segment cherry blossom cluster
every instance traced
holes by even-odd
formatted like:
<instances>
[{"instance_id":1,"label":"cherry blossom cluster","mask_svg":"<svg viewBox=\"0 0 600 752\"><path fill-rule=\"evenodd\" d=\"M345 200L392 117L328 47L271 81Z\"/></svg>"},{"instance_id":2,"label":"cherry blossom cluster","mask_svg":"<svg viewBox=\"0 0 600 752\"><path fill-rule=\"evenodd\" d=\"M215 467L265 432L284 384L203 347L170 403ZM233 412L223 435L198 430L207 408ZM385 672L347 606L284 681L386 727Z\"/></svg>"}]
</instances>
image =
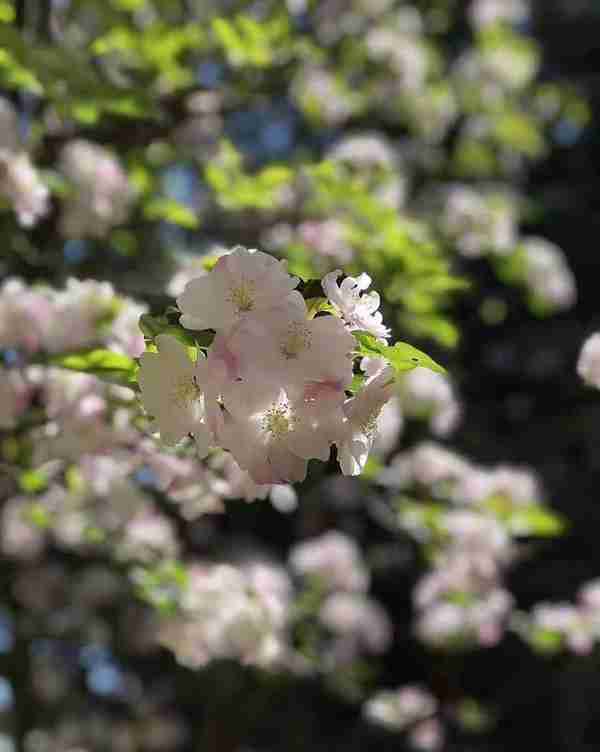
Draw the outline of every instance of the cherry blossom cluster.
<instances>
[{"instance_id":1,"label":"cherry blossom cluster","mask_svg":"<svg viewBox=\"0 0 600 752\"><path fill-rule=\"evenodd\" d=\"M245 664L290 670L304 674L317 671L328 674L348 666L363 655L383 653L390 645L392 633L390 620L381 605L367 595L369 576L360 550L353 540L336 530L303 542L290 550L289 563L291 571L273 561L256 554L239 561L217 562L194 560L187 566L186 583L175 612L159 624L158 639L161 644L173 651L178 661L189 667L198 668L220 658L233 659ZM313 619L320 631L317 640L299 651L294 645L295 604L301 603L307 592L313 592L318 596L305 618Z\"/></svg>"},{"instance_id":2,"label":"cherry blossom cluster","mask_svg":"<svg viewBox=\"0 0 600 752\"><path fill-rule=\"evenodd\" d=\"M147 306L131 299L118 295L110 283L91 280L68 279L63 290L43 285L28 285L18 278L7 278L0 287L0 350L16 350L28 356L41 352L60 353L87 347L103 345L136 358L144 351L144 339L138 325L139 316L147 310Z\"/></svg>"},{"instance_id":3,"label":"cherry blossom cluster","mask_svg":"<svg viewBox=\"0 0 600 752\"><path fill-rule=\"evenodd\" d=\"M576 602L543 602L536 604L528 614L518 614L515 621L517 631L537 650L550 653L565 651L580 655L589 655L600 641L600 580L595 579L586 583L579 588Z\"/></svg>"},{"instance_id":4,"label":"cherry blossom cluster","mask_svg":"<svg viewBox=\"0 0 600 752\"><path fill-rule=\"evenodd\" d=\"M112 228L125 222L130 215L135 194L127 175L116 158L106 148L82 139L67 142L61 153L59 163L60 170L69 183L69 190L63 203L60 227L62 233L66 238L104 237Z\"/></svg>"},{"instance_id":5,"label":"cherry blossom cluster","mask_svg":"<svg viewBox=\"0 0 600 752\"><path fill-rule=\"evenodd\" d=\"M413 593L416 615L416 634L426 643L450 648L472 643L487 646L497 644L510 624L513 600L503 583L504 573L519 555L518 539L519 535L536 534L536 520L545 521L543 509L539 503L542 495L539 481L529 469L504 465L492 468L481 467L436 444L424 443L409 452L398 455L379 475L378 481L388 488L434 499L426 513L424 503L403 495L397 506L398 521L401 527L434 552L432 569L419 580Z\"/></svg>"},{"instance_id":6,"label":"cherry blossom cluster","mask_svg":"<svg viewBox=\"0 0 600 752\"><path fill-rule=\"evenodd\" d=\"M384 653L391 644L393 629L389 618L382 606L367 594L370 583L370 575L360 548L354 541L342 532L334 530L296 545L290 551L289 560L291 568L302 580L305 588L320 595L316 620L327 633L318 650L322 653L321 669L333 671L349 664L365 653L375 655Z\"/></svg>"},{"instance_id":7,"label":"cherry blossom cluster","mask_svg":"<svg viewBox=\"0 0 600 752\"><path fill-rule=\"evenodd\" d=\"M160 643L174 652L179 662L196 669L218 658L236 659L242 663L274 668L290 662L288 654L291 650L287 635L293 591L291 581L285 569L267 562L249 561L237 566L231 563L218 564L197 562L187 569L188 584L181 599L179 613L172 618L161 621L159 636Z\"/></svg>"},{"instance_id":8,"label":"cherry blossom cluster","mask_svg":"<svg viewBox=\"0 0 600 752\"><path fill-rule=\"evenodd\" d=\"M482 256L488 253L502 255L510 254L514 249L518 241L518 213L515 197L497 190L484 192L463 184L452 184L445 190L442 213L440 217L440 229L455 245L461 255L471 258Z\"/></svg>"},{"instance_id":9,"label":"cherry blossom cluster","mask_svg":"<svg viewBox=\"0 0 600 752\"><path fill-rule=\"evenodd\" d=\"M126 221L130 214L135 196L132 184L117 158L106 148L83 139L78 139L66 143L61 151L57 167L59 172L66 181L59 224L61 233L67 238L104 237L114 227ZM29 228L50 213L50 191L40 172L33 164L30 156L21 143L18 115L8 99L0 98L0 197L12 207L21 226Z\"/></svg>"},{"instance_id":10,"label":"cherry blossom cluster","mask_svg":"<svg viewBox=\"0 0 600 752\"><path fill-rule=\"evenodd\" d=\"M153 499L157 492L187 522L204 515L224 512L226 499L242 498L249 502L271 495L273 504L283 511L292 511L296 502L295 494L289 486L256 486L228 453L215 453L203 464L193 454L166 451L149 438L131 389L105 383L93 376L53 367L29 366L24 369L0 369L0 430L19 428L21 440L28 446L30 468L24 475L25 491L8 495L2 510L1 550L8 556L26 560L39 558L50 543L63 549L82 552L105 551L122 561L148 563L175 557L179 552L179 543L171 519L159 511ZM26 492L28 476L37 482L33 492ZM27 416L26 429L20 423L22 416Z\"/></svg>"},{"instance_id":11,"label":"cherry blossom cluster","mask_svg":"<svg viewBox=\"0 0 600 752\"><path fill-rule=\"evenodd\" d=\"M215 331L214 339L207 352L192 360L185 345L172 335L161 334L156 337L157 352L145 351L140 360L139 380L142 401L164 442L173 444L192 434L202 458L215 446L226 448L257 485L303 481L310 458L327 462L334 444L343 473L355 475L362 472L375 437L379 413L394 391L394 370L383 361L372 367L363 387L354 396L348 397L353 377L353 357L358 345L351 331L365 331L384 341L390 333L383 323L377 292L367 292L371 280L366 274L338 282L341 272L327 274L321 283L331 312L314 315L297 289L299 280L287 274L286 263L261 252L238 247L219 259L210 273L190 281L177 301L181 313L180 324L190 331Z\"/></svg>"}]
</instances>

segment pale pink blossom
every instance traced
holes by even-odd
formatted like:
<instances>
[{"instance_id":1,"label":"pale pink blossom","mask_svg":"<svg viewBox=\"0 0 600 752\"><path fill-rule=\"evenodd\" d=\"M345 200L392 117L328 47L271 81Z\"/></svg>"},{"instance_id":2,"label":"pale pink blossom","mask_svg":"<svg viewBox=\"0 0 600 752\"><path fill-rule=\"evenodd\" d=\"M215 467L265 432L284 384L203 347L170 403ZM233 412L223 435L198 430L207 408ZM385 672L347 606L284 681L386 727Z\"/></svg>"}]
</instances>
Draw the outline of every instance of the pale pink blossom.
<instances>
[{"instance_id":1,"label":"pale pink blossom","mask_svg":"<svg viewBox=\"0 0 600 752\"><path fill-rule=\"evenodd\" d=\"M283 389L265 389L263 385L251 385L242 382L226 396L222 427L219 436L222 446L231 452L240 466L249 473L252 479L258 484L296 482L304 479L308 459L317 458L326 461L330 453L330 441L318 428L302 402L293 400Z\"/></svg>"},{"instance_id":2,"label":"pale pink blossom","mask_svg":"<svg viewBox=\"0 0 600 752\"><path fill-rule=\"evenodd\" d=\"M0 196L10 202L16 214L20 225L27 228L34 226L38 220L47 214L49 210L49 191L47 187L41 180L38 172L31 163L29 156L25 152L15 153L1 149L0 154Z\"/></svg>"},{"instance_id":3,"label":"pale pink blossom","mask_svg":"<svg viewBox=\"0 0 600 752\"><path fill-rule=\"evenodd\" d=\"M290 276L286 270L286 262L277 260L268 254L238 246L229 254L222 256L208 275L189 281L177 302L182 314L180 321L184 327L192 329L214 329L218 331L226 331L248 314L267 310L283 303L291 297L300 295L292 292L298 283L298 279Z\"/></svg>"},{"instance_id":4,"label":"pale pink blossom","mask_svg":"<svg viewBox=\"0 0 600 752\"><path fill-rule=\"evenodd\" d=\"M338 531L330 531L322 536L299 543L291 549L289 558L292 569L303 576L315 576L330 589L337 589L362 592L367 591L369 584L369 574L360 550L354 541L343 533Z\"/></svg>"}]
</instances>

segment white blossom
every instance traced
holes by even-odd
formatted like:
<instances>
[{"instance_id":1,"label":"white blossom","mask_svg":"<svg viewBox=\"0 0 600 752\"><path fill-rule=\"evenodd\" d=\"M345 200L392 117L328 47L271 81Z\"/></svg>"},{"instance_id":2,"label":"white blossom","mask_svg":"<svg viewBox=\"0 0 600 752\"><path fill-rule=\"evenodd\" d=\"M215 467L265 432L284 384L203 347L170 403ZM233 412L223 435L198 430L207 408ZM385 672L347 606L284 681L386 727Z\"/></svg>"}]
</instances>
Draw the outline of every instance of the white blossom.
<instances>
[{"instance_id":1,"label":"white blossom","mask_svg":"<svg viewBox=\"0 0 600 752\"><path fill-rule=\"evenodd\" d=\"M363 273L358 278L346 277L339 286L336 281L342 273L340 269L325 275L322 281L322 287L329 300L343 318L350 330L359 330L366 331L381 339L387 339L391 331L383 324L382 315L378 310L380 305L380 296L376 291L364 292L371 286L371 279L368 275Z\"/></svg>"}]
</instances>

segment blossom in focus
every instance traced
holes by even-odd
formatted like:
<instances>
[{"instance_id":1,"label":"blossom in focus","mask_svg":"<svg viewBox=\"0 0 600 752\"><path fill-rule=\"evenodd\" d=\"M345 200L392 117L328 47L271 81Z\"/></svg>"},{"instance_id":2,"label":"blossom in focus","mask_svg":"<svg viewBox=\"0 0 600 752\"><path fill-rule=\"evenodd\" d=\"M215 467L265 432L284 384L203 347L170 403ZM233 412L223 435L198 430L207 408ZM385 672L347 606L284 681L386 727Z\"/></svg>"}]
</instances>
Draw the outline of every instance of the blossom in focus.
<instances>
[{"instance_id":1,"label":"blossom in focus","mask_svg":"<svg viewBox=\"0 0 600 752\"><path fill-rule=\"evenodd\" d=\"M219 331L227 330L250 313L267 310L299 294L291 294L299 280L287 274L285 261L278 261L268 254L238 246L231 253L221 257L211 272L205 276L194 279L187 284L183 293L176 301L182 313L181 324L187 328L200 330L210 328Z\"/></svg>"},{"instance_id":2,"label":"blossom in focus","mask_svg":"<svg viewBox=\"0 0 600 752\"><path fill-rule=\"evenodd\" d=\"M383 324L382 315L378 310L380 305L380 296L376 291L364 292L371 286L371 279L368 275L363 273L358 278L346 277L339 286L337 280L342 273L340 269L325 275L322 281L322 286L326 296L343 318L350 330L357 330L366 331L381 339L387 339L391 331Z\"/></svg>"},{"instance_id":3,"label":"blossom in focus","mask_svg":"<svg viewBox=\"0 0 600 752\"><path fill-rule=\"evenodd\" d=\"M217 437L221 445L230 451L243 469L248 471L253 480L258 484L287 483L298 482L305 478L308 459L317 458L326 461L330 453L330 443L326 435L319 431L316 423L302 403L293 399L283 388L276 391L241 384L226 397L223 425Z\"/></svg>"},{"instance_id":4,"label":"blossom in focus","mask_svg":"<svg viewBox=\"0 0 600 752\"><path fill-rule=\"evenodd\" d=\"M349 385L352 379L352 352L356 345L354 338L345 328L343 322L335 316L321 316L308 320L306 304L302 298L293 296L285 304L249 317L230 338L229 345L240 361L252 371L252 377L266 380L289 388L302 390L307 382L328 383L344 398L341 390Z\"/></svg>"},{"instance_id":5,"label":"blossom in focus","mask_svg":"<svg viewBox=\"0 0 600 752\"><path fill-rule=\"evenodd\" d=\"M175 443L192 433L194 437L201 457L206 455L212 442L212 438L204 420L204 400L198 377L202 372L202 360L197 365L191 361L185 347L174 338L167 335L159 335L157 339L158 353L146 352L141 356L138 378L144 407L154 420L163 440L167 443Z\"/></svg>"},{"instance_id":6,"label":"blossom in focus","mask_svg":"<svg viewBox=\"0 0 600 752\"><path fill-rule=\"evenodd\" d=\"M386 402L391 398L394 388L394 370L389 366L367 380L364 386L356 396L346 401L344 409L347 419L347 423L343 440L337 442L338 452L338 458L342 472L346 475L359 475L363 470L376 437L378 420L382 409Z\"/></svg>"}]
</instances>

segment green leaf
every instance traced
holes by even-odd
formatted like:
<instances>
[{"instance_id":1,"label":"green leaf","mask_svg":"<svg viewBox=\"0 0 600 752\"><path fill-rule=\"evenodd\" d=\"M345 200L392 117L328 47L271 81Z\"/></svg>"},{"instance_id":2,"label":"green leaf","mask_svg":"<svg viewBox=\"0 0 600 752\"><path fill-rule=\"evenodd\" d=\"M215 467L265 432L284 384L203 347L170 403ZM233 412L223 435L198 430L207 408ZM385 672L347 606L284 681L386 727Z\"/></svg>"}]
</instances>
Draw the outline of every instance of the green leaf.
<instances>
[{"instance_id":1,"label":"green leaf","mask_svg":"<svg viewBox=\"0 0 600 752\"><path fill-rule=\"evenodd\" d=\"M141 314L139 321L139 326L147 342L153 343L158 335L170 335L189 348L204 347L209 347L214 337L213 333L209 331L197 331L185 329L177 323L170 320L167 315L157 316L153 316L149 314ZM175 309L178 315L180 313Z\"/></svg>"},{"instance_id":2,"label":"green leaf","mask_svg":"<svg viewBox=\"0 0 600 752\"><path fill-rule=\"evenodd\" d=\"M48 478L44 472L33 470L23 472L19 477L18 483L21 490L28 494L35 494L44 491L48 485Z\"/></svg>"},{"instance_id":3,"label":"green leaf","mask_svg":"<svg viewBox=\"0 0 600 752\"><path fill-rule=\"evenodd\" d=\"M562 535L567 527L563 518L539 503L519 504L513 503L511 499L503 495L497 495L491 497L484 502L483 506L503 523L514 536L556 537Z\"/></svg>"},{"instance_id":4,"label":"green leaf","mask_svg":"<svg viewBox=\"0 0 600 752\"><path fill-rule=\"evenodd\" d=\"M32 524L40 529L48 529L51 525L51 516L47 507L39 503L35 503L28 507L25 513L25 519Z\"/></svg>"},{"instance_id":5,"label":"green leaf","mask_svg":"<svg viewBox=\"0 0 600 752\"><path fill-rule=\"evenodd\" d=\"M385 345L374 336L366 332L353 332L358 344L357 353L365 357L382 357L399 373L410 371L418 367L422 367L441 374L445 374L446 370L429 356L408 343L398 342L391 346Z\"/></svg>"},{"instance_id":6,"label":"green leaf","mask_svg":"<svg viewBox=\"0 0 600 752\"><path fill-rule=\"evenodd\" d=\"M199 225L199 219L190 208L172 199L162 198L155 198L146 204L144 211L145 217L151 220L163 220L186 229L196 229Z\"/></svg>"},{"instance_id":7,"label":"green leaf","mask_svg":"<svg viewBox=\"0 0 600 752\"><path fill-rule=\"evenodd\" d=\"M129 356L104 349L92 349L50 357L50 363L66 369L92 374L105 381L134 389L137 388L136 376L138 368L137 363Z\"/></svg>"},{"instance_id":8,"label":"green leaf","mask_svg":"<svg viewBox=\"0 0 600 752\"><path fill-rule=\"evenodd\" d=\"M326 297L317 297L315 298L310 298L306 299L307 313L307 319L313 319L318 313L323 312L330 313L337 316L338 315L336 310Z\"/></svg>"},{"instance_id":9,"label":"green leaf","mask_svg":"<svg viewBox=\"0 0 600 752\"><path fill-rule=\"evenodd\" d=\"M362 374L354 374L352 380L351 384L348 390L353 394L356 394L363 386L366 380L366 376Z\"/></svg>"},{"instance_id":10,"label":"green leaf","mask_svg":"<svg viewBox=\"0 0 600 752\"><path fill-rule=\"evenodd\" d=\"M516 535L533 535L539 537L556 537L561 535L565 532L566 526L564 520L558 515L540 505L530 505L525 507L515 509L508 521L508 526L512 533Z\"/></svg>"}]
</instances>

